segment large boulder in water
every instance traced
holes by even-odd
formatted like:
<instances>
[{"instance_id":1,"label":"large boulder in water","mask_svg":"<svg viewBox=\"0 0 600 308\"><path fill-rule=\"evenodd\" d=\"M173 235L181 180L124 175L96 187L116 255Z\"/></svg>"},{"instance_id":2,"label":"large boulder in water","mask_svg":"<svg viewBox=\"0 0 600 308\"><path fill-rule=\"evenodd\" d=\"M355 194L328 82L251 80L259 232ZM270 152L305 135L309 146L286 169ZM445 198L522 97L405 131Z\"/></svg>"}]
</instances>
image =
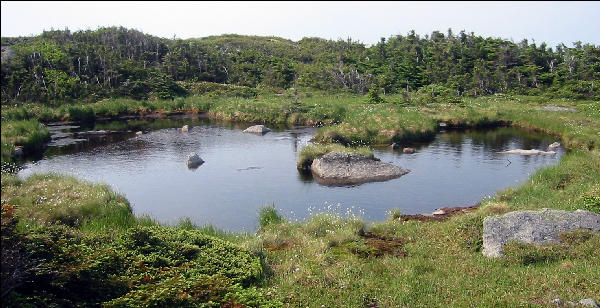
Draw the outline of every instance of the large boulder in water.
<instances>
[{"instance_id":1,"label":"large boulder in water","mask_svg":"<svg viewBox=\"0 0 600 308\"><path fill-rule=\"evenodd\" d=\"M488 257L498 257L502 256L502 249L505 244L511 241L541 245L559 242L559 233L582 229L589 230L593 232L600 233L600 215L589 211L579 210L572 212L561 210L543 209L540 211L516 211L498 216L490 216L485 218L483 224L483 254Z\"/></svg>"},{"instance_id":2,"label":"large boulder in water","mask_svg":"<svg viewBox=\"0 0 600 308\"><path fill-rule=\"evenodd\" d=\"M186 163L189 169L190 168L196 168L203 164L204 162L199 156L199 155L195 153L192 153L188 155Z\"/></svg>"},{"instance_id":3,"label":"large boulder in water","mask_svg":"<svg viewBox=\"0 0 600 308\"><path fill-rule=\"evenodd\" d=\"M249 127L245 130L243 132L259 134L265 134L271 131L272 130L263 125L255 125L250 127Z\"/></svg>"},{"instance_id":4,"label":"large boulder in water","mask_svg":"<svg viewBox=\"0 0 600 308\"><path fill-rule=\"evenodd\" d=\"M347 185L358 184L367 182L384 181L402 176L410 171L388 163L382 163L379 159L356 153L352 153L332 152L314 160L311 166L311 171L316 181L325 185Z\"/></svg>"}]
</instances>

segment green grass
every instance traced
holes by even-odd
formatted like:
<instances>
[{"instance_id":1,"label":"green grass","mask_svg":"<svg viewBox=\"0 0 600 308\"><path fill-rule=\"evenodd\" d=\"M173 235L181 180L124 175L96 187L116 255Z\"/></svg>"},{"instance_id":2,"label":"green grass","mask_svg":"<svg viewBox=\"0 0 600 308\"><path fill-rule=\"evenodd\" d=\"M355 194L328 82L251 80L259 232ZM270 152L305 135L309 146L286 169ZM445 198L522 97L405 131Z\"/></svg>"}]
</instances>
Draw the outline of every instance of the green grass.
<instances>
[{"instance_id":1,"label":"green grass","mask_svg":"<svg viewBox=\"0 0 600 308\"><path fill-rule=\"evenodd\" d=\"M29 154L38 152L44 148L45 144L50 138L50 133L45 127L36 120L23 120L19 121L8 121L2 122L1 127L2 160L2 162L12 162L14 158L14 150L16 146L22 147L25 154Z\"/></svg>"},{"instance_id":2,"label":"green grass","mask_svg":"<svg viewBox=\"0 0 600 308\"><path fill-rule=\"evenodd\" d=\"M112 296L114 306L131 304L176 305L201 302L215 295L215 303L236 303L299 307L334 307L342 305L350 307L423 307L510 306L545 307L556 297L569 302L591 297L600 302L600 255L595 252L600 242L599 235L573 233L564 235L562 244L544 247L516 244L507 245L505 259L488 259L481 255L483 218L515 210L549 208L569 210L584 209L600 213L600 106L598 101L575 101L537 97L500 95L459 100L422 100L418 97L383 96L384 103L368 104L364 96L315 94L300 93L298 103L290 93L275 95L259 93L253 97L211 96L207 95L160 101L106 100L90 105L96 117L111 117L124 114L206 112L213 118L229 121L318 125L315 140L336 143L308 146L299 154L299 167L329 151L357 151L344 145L368 145L412 142L434 137L441 121L451 127L485 127L503 124L547 133L559 138L568 150L559 163L537 171L520 187L506 189L483 201L477 211L438 222L399 221L394 219L367 224L359 218L320 213L302 222L287 221L272 206L263 208L259 214L260 229L256 235L227 233L208 226L197 226L187 219L172 227L161 227L150 218L133 216L125 200L104 186L55 175L38 175L24 180L2 175L2 203L18 206L15 212L22 217L21 228L33 232L62 234L59 238L113 237L118 245L63 245L88 268L99 255L118 257L113 251L123 250L152 265L148 271L116 267L115 274L122 278L122 271L138 279L130 293L109 294L118 290L107 286L108 277L101 276L106 293ZM250 279L242 285L208 276L190 274L174 251L195 252L183 235L193 238L204 236L233 243L243 257L249 252L257 258L243 259L252 264L262 263L261 270L248 270ZM68 109L33 106L24 108L3 106L3 129L8 120L65 118ZM124 240L142 233L162 245L121 246ZM536 110L542 106L563 106L576 108L578 112L552 112ZM169 276L156 268L166 263L175 275ZM63 282L82 273L78 269L60 277ZM50 303L65 298L54 294L44 294ZM71 226L66 231L54 230L56 224ZM400 213L390 212L390 218L396 217ZM115 263L99 262L104 267Z\"/></svg>"}]
</instances>

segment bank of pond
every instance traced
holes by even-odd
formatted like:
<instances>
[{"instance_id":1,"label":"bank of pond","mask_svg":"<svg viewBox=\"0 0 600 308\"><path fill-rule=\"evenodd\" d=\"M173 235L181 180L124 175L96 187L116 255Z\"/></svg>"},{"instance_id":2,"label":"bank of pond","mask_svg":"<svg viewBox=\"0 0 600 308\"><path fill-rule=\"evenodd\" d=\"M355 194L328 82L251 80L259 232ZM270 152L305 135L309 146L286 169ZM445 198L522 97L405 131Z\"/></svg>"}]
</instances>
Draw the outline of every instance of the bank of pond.
<instances>
[{"instance_id":1,"label":"bank of pond","mask_svg":"<svg viewBox=\"0 0 600 308\"><path fill-rule=\"evenodd\" d=\"M389 147L371 147L372 154L382 162L409 169L409 173L392 180L352 185L322 185L308 172L298 172L297 167L298 153L311 142L316 129L311 127L272 126L273 131L261 135L242 132L251 124L235 124L212 121L206 118L181 116L167 119L122 119L118 121L100 121L90 126L68 125L47 125L53 136L44 155L26 163L18 174L21 179L37 173L53 172L72 175L89 181L106 183L129 200L136 215L148 215L164 223L172 223L185 216L198 225L208 224L228 231L254 231L257 227L257 214L261 206L272 204L285 216L293 220L302 220L317 212L329 212L344 215L355 215L369 221L382 221L391 209L398 209L407 214L428 213L440 207L471 206L502 189L522 184L536 169L557 163L565 152L560 146L554 155L507 155L499 152L516 149L546 149L557 139L550 136L509 127L500 127L476 130L440 130L431 140L404 145L415 150L412 154ZM205 163L190 169L185 161L191 153L196 153ZM187 133L181 129L184 125L188 126Z\"/></svg>"}]
</instances>

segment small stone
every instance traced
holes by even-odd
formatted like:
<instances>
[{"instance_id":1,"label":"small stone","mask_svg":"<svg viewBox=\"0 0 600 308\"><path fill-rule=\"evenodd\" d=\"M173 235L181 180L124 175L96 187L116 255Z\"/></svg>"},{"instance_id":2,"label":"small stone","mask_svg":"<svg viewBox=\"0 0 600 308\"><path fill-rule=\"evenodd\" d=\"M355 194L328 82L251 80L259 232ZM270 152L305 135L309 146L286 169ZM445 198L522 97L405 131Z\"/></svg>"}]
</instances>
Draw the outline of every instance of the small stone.
<instances>
[{"instance_id":1,"label":"small stone","mask_svg":"<svg viewBox=\"0 0 600 308\"><path fill-rule=\"evenodd\" d=\"M447 127L447 124L443 122L440 122L439 125L439 127Z\"/></svg>"},{"instance_id":2,"label":"small stone","mask_svg":"<svg viewBox=\"0 0 600 308\"><path fill-rule=\"evenodd\" d=\"M245 130L242 132L250 133L261 134L265 134L271 131L271 129L263 125L256 125L249 127Z\"/></svg>"},{"instance_id":3,"label":"small stone","mask_svg":"<svg viewBox=\"0 0 600 308\"><path fill-rule=\"evenodd\" d=\"M548 147L548 151L552 151L560 147L561 144L559 142L555 142L551 144Z\"/></svg>"},{"instance_id":4,"label":"small stone","mask_svg":"<svg viewBox=\"0 0 600 308\"><path fill-rule=\"evenodd\" d=\"M403 149L403 153L407 154L411 154L415 153L415 149L413 148L408 147Z\"/></svg>"},{"instance_id":5,"label":"small stone","mask_svg":"<svg viewBox=\"0 0 600 308\"><path fill-rule=\"evenodd\" d=\"M189 129L188 125L184 125L181 129L182 132L188 132L189 130Z\"/></svg>"},{"instance_id":6,"label":"small stone","mask_svg":"<svg viewBox=\"0 0 600 308\"><path fill-rule=\"evenodd\" d=\"M563 301L561 299L557 298L558 299L554 299L550 302L553 304L559 307L562 307L563 305Z\"/></svg>"},{"instance_id":7,"label":"small stone","mask_svg":"<svg viewBox=\"0 0 600 308\"><path fill-rule=\"evenodd\" d=\"M583 299L579 301L579 305L586 307L593 307L598 308L599 306L595 300L590 298L586 299Z\"/></svg>"},{"instance_id":8,"label":"small stone","mask_svg":"<svg viewBox=\"0 0 600 308\"><path fill-rule=\"evenodd\" d=\"M24 153L23 146L15 146L14 150L14 154L16 157L20 157L24 156Z\"/></svg>"},{"instance_id":9,"label":"small stone","mask_svg":"<svg viewBox=\"0 0 600 308\"><path fill-rule=\"evenodd\" d=\"M433 215L444 215L446 212L445 211L441 209L438 209L431 214Z\"/></svg>"},{"instance_id":10,"label":"small stone","mask_svg":"<svg viewBox=\"0 0 600 308\"><path fill-rule=\"evenodd\" d=\"M195 153L190 153L187 158L187 161L186 161L188 168L196 168L205 162Z\"/></svg>"},{"instance_id":11,"label":"small stone","mask_svg":"<svg viewBox=\"0 0 600 308\"><path fill-rule=\"evenodd\" d=\"M141 131L140 131L136 132L137 137L138 136L140 136L144 133Z\"/></svg>"}]
</instances>

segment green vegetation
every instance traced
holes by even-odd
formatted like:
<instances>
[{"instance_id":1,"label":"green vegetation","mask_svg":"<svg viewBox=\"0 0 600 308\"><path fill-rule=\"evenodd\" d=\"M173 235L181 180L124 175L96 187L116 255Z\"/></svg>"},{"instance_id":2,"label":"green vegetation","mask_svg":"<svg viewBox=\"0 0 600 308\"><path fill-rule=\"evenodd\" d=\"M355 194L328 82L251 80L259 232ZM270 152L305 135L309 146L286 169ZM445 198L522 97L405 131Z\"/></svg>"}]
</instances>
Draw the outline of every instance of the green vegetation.
<instances>
[{"instance_id":1,"label":"green vegetation","mask_svg":"<svg viewBox=\"0 0 600 308\"><path fill-rule=\"evenodd\" d=\"M2 174L2 263L3 306L97 306L101 304L110 307L157 307L176 306L199 307L246 306L277 306L277 300L267 301L265 293L254 285L264 276L260 258L250 251L230 242L206 234L212 231L207 228L199 229L164 227L145 217L137 218L133 216L126 200L105 186L78 181L72 177L55 175L36 175L22 181L13 176Z\"/></svg>"},{"instance_id":2,"label":"green vegetation","mask_svg":"<svg viewBox=\"0 0 600 308\"><path fill-rule=\"evenodd\" d=\"M456 35L450 29L445 33L436 31L422 38L413 31L405 35L395 35L369 47L352 39L335 41L316 38L304 38L296 42L282 38L233 35L226 35L184 40L159 38L131 29L112 27L73 32L66 30L46 31L36 37L2 38L3 56L1 82L3 104L10 102L37 102L56 105L81 101L93 102L103 98L166 99L193 94L233 92L235 96L248 97L257 95L255 88L281 90L293 87L362 94L370 90L375 103L381 102L375 95L380 89L385 93L417 92L431 100L453 101L457 97L487 95L499 93L538 95L576 99L598 99L600 94L598 81L600 77L597 64L600 59L597 45L575 42L571 48L563 44L551 48L544 43L537 45L526 40L516 43L498 38L487 38L462 31Z\"/></svg>"},{"instance_id":3,"label":"green vegetation","mask_svg":"<svg viewBox=\"0 0 600 308\"><path fill-rule=\"evenodd\" d=\"M36 120L27 120L23 121L2 121L1 138L2 164L12 162L15 152L15 147L21 147L24 155L38 152L44 148L46 143L50 138L50 133L45 127Z\"/></svg>"},{"instance_id":4,"label":"green vegetation","mask_svg":"<svg viewBox=\"0 0 600 308\"><path fill-rule=\"evenodd\" d=\"M297 42L279 38L230 35L186 40L162 39L124 28L102 28L95 31L48 31L37 37L2 39L2 164L12 161L18 146L28 155L41 151L50 134L40 122L59 121L93 122L97 119L129 115L205 113L214 119L236 122L318 125L314 140L321 143L302 148L297 167L305 170L315 158L332 151L353 151L372 156L366 145L406 144L433 138L441 125L451 129L507 125L548 133L559 138L568 151L557 165L540 169L521 187L507 189L482 201L479 210L437 222L401 221L399 210L391 210L388 221L367 224L357 217L320 213L302 222L289 222L270 205L258 212L260 227L256 235L227 233L208 226L196 226L187 218L172 226L162 226L149 217L134 217L127 200L104 185L84 182L71 177L53 174L35 175L25 179L2 173L2 306L212 307L303 306L336 307L342 302L350 307L547 306L553 298L576 301L586 297L600 301L600 255L596 253L600 235L582 232L563 233L560 244L541 247L513 243L505 246L506 259L487 259L481 255L483 217L523 209L551 208L569 210L586 209L600 214L600 119L598 49L595 45L577 43L571 48L562 45L553 50L541 45L461 34L435 32L425 39L413 34L395 36L369 47L357 42L305 38ZM548 105L574 108L576 112L540 110Z\"/></svg>"}]
</instances>

